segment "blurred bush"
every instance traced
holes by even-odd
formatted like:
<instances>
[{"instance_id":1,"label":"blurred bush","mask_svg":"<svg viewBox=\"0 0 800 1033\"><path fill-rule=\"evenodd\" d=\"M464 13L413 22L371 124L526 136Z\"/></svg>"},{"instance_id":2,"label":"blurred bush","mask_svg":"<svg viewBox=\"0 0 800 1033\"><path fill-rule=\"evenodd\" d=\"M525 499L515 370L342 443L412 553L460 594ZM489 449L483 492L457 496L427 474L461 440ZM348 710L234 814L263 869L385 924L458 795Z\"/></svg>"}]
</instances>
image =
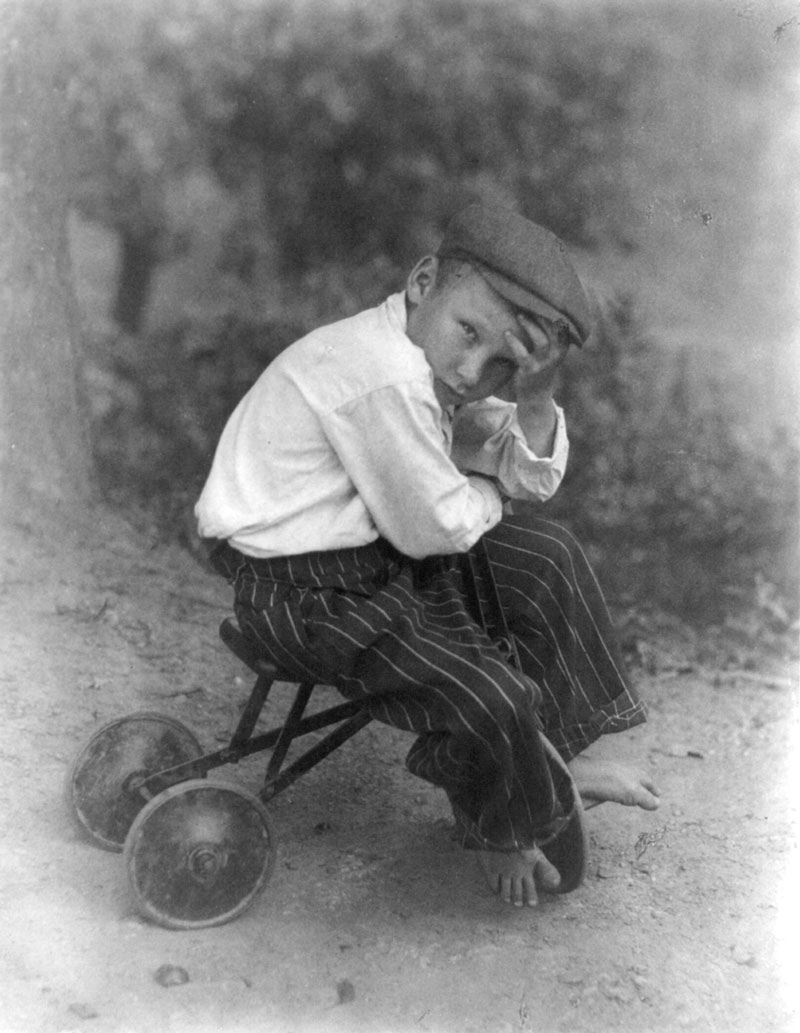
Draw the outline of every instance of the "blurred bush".
<instances>
[{"instance_id":1,"label":"blurred bush","mask_svg":"<svg viewBox=\"0 0 800 1033\"><path fill-rule=\"evenodd\" d=\"M72 37L64 40L65 73L72 101L76 148L69 169L76 208L117 235L120 259L112 326L88 315L87 369L98 467L107 492L129 511L136 505L161 533L193 543L191 511L226 416L264 365L305 327L353 312L399 287L408 264L433 246L449 213L475 196L516 206L589 252L601 241L627 253L657 206L678 196L693 220L710 218L703 199L731 191L741 132L759 150L757 103L764 80L765 59L724 35L722 14L705 5L711 31L688 38L683 21L696 5L665 0L646 15L623 4L529 3L525 0L349 0L191 0L73 0ZM797 590L797 447L789 432L778 427L767 445L753 440L712 378L693 379L688 364L643 327L632 296L606 304L594 342L570 363L561 389L574 443L567 480L548 510L587 539L604 581L618 598L653 599L683 613L716 618L729 604L758 602L775 621L795 619ZM670 104L695 88L737 98L711 163L686 170L684 119L665 148L654 70L669 87ZM169 280L170 318L146 318L153 282L185 261L196 281L190 304ZM709 111L693 100L691 132L706 133ZM681 235L679 253L687 271L693 267Z\"/></svg>"},{"instance_id":2,"label":"blurred bush","mask_svg":"<svg viewBox=\"0 0 800 1033\"><path fill-rule=\"evenodd\" d=\"M719 622L728 611L759 607L785 631L797 617L799 451L788 431L777 429L766 450L734 427L716 395L687 378L686 365L658 346L639 325L631 298L619 298L605 308L590 346L570 358L558 397L569 414L571 456L565 483L544 511L569 526L586 542L604 585L617 603L651 603L695 619ZM137 508L158 535L194 548L197 543L192 508L207 473L218 437L230 412L270 359L304 332L299 325L276 322L253 324L227 317L215 323L185 324L168 339L157 334L142 347L121 334L95 341L89 372L92 387L95 454L101 479L111 498L127 509Z\"/></svg>"},{"instance_id":3,"label":"blurred bush","mask_svg":"<svg viewBox=\"0 0 800 1033\"><path fill-rule=\"evenodd\" d=\"M631 297L619 297L606 306L589 346L570 360L559 398L569 415L571 445L570 462L564 484L550 505L549 513L567 523L592 546L603 581L616 597L653 601L688 616L717 620L729 609L753 605L772 589L781 600L787 628L797 614L800 511L800 448L789 427L774 426L765 442L731 417L723 385L691 377L687 354L663 349L645 332Z\"/></svg>"},{"instance_id":4,"label":"blurred bush","mask_svg":"<svg viewBox=\"0 0 800 1033\"><path fill-rule=\"evenodd\" d=\"M114 315L126 331L137 332L154 267L188 244L174 219L169 192L199 168L211 173L240 206L224 241L226 269L258 296L265 279L281 278L284 299L306 299L305 317L316 322L330 301L364 303L365 283L382 293L404 267L431 246L452 210L476 196L520 206L568 240L588 246L601 238L628 245L625 213L630 201L622 172L629 157L625 131L630 100L651 56L638 38L604 44L607 14L546 3L484 0L406 0L398 5L359 0L333 5L322 0L230 0L222 6L209 0L95 4L94 0L74 0L73 39L64 46L76 137L71 172L75 202L83 213L120 234L123 258Z\"/></svg>"},{"instance_id":5,"label":"blurred bush","mask_svg":"<svg viewBox=\"0 0 800 1033\"><path fill-rule=\"evenodd\" d=\"M101 485L111 501L128 510L135 511L163 537L194 547L197 539L191 510L208 472L219 435L235 405L275 355L303 333L301 327L278 321L254 324L226 314L215 320L187 321L141 341L110 327L88 333L85 375L89 389L95 461Z\"/></svg>"}]
</instances>

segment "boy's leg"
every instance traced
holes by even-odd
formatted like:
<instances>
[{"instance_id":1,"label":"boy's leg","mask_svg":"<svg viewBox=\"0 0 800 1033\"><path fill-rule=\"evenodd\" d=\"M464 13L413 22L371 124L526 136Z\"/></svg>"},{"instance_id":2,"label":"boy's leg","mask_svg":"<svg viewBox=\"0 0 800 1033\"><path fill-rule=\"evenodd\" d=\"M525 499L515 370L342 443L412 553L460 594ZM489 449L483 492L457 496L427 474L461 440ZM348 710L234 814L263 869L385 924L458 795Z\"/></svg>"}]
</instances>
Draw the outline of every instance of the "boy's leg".
<instances>
[{"instance_id":1,"label":"boy's leg","mask_svg":"<svg viewBox=\"0 0 800 1033\"><path fill-rule=\"evenodd\" d=\"M607 799L651 809L657 806L657 790L646 774L615 764L598 765L581 755L588 745L607 733L627 729L645 721L646 710L629 680L602 592L580 544L566 529L550 521L529 517L516 517L504 521L483 538L509 628L515 637L522 667L541 687L543 696L540 712L545 734L568 762L582 796L588 803Z\"/></svg>"},{"instance_id":2,"label":"boy's leg","mask_svg":"<svg viewBox=\"0 0 800 1033\"><path fill-rule=\"evenodd\" d=\"M513 670L467 612L461 594L446 570L395 557L388 565L375 550L358 550L355 558L344 553L291 558L284 563L238 559L229 565L237 596L237 615L242 628L281 666L296 670L298 675L333 684L348 696L369 696L374 717L420 735L409 756L410 770L445 788L454 804L469 819L465 845L507 851L530 849L557 830L572 806L570 777L549 762L540 743L536 711L540 691L524 673ZM366 573L364 582L353 591L352 568L345 575L349 591L337 586L339 566L357 562Z\"/></svg>"}]
</instances>

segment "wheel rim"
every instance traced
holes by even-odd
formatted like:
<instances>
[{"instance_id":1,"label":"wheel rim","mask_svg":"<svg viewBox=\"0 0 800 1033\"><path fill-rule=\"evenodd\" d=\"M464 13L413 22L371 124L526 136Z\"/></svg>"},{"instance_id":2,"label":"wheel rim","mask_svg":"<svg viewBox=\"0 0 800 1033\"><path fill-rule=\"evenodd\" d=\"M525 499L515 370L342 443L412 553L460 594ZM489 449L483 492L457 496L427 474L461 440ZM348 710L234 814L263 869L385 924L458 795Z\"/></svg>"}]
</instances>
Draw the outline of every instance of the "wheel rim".
<instances>
[{"instance_id":1,"label":"wheel rim","mask_svg":"<svg viewBox=\"0 0 800 1033\"><path fill-rule=\"evenodd\" d=\"M203 756L201 746L190 730L173 718L155 713L143 712L112 721L94 734L75 760L67 777L67 804L78 827L102 848L118 852L122 850L125 838L137 814L147 801L135 790L143 779L155 773Z\"/></svg>"},{"instance_id":2,"label":"wheel rim","mask_svg":"<svg viewBox=\"0 0 800 1033\"><path fill-rule=\"evenodd\" d=\"M138 909L146 917L168 928L189 929L222 924L242 914L262 891L273 871L275 854L274 840L264 807L255 796L233 785L206 780L192 780L168 789L151 800L135 819L125 843L125 858L131 887Z\"/></svg>"},{"instance_id":3,"label":"wheel rim","mask_svg":"<svg viewBox=\"0 0 800 1033\"><path fill-rule=\"evenodd\" d=\"M568 786L571 815L566 824L554 839L542 847L544 854L559 872L561 881L556 892L562 894L571 892L581 885L585 877L588 864L589 842L582 802L569 769L546 737L541 734L542 746L552 768L560 770Z\"/></svg>"}]
</instances>

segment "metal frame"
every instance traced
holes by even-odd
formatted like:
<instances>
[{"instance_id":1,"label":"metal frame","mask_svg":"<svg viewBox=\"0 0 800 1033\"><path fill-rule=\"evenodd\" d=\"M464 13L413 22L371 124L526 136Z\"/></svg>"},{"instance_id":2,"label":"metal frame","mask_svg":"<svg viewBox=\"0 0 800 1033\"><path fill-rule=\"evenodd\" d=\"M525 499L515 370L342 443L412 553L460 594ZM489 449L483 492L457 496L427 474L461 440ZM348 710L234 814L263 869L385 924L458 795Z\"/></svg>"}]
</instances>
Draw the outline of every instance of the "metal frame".
<instances>
[{"instance_id":1,"label":"metal frame","mask_svg":"<svg viewBox=\"0 0 800 1033\"><path fill-rule=\"evenodd\" d=\"M369 700L348 701L305 716L305 710L315 687L314 683L302 682L297 686L289 713L284 723L258 735L252 734L273 685L279 681L294 681L292 677L259 657L232 619L228 618L220 625L220 635L225 644L258 676L229 744L221 749L145 777L136 776L125 788L138 793L148 800L173 785L191 778L202 778L213 769L229 763L237 763L244 758L260 751L272 749L260 797L266 802L286 788L373 720L368 710ZM338 726L305 751L287 767L283 766L290 746L295 739L333 725Z\"/></svg>"}]
</instances>

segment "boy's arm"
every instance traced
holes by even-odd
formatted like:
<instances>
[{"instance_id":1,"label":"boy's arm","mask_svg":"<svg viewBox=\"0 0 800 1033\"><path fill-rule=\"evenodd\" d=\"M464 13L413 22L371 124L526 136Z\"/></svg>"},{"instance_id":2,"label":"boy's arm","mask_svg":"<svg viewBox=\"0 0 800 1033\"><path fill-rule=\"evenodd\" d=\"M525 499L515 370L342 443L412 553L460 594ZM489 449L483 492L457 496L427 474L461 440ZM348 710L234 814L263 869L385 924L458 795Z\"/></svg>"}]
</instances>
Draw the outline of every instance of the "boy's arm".
<instances>
[{"instance_id":1,"label":"boy's arm","mask_svg":"<svg viewBox=\"0 0 800 1033\"><path fill-rule=\"evenodd\" d=\"M441 411L429 383L422 387L412 382L378 389L322 417L323 430L381 534L403 553L416 558L465 551L502 518L502 501L497 487L483 476L464 476L449 457Z\"/></svg>"},{"instance_id":2,"label":"boy's arm","mask_svg":"<svg viewBox=\"0 0 800 1033\"><path fill-rule=\"evenodd\" d=\"M517 362L517 372L503 391L504 402L496 398L464 407L457 415L454 427L454 457L462 469L476 470L496 478L505 494L513 498L543 501L552 496L560 483L566 466L568 447L563 411L554 403L553 392L558 371L569 347L568 336L561 324L533 320L519 313L520 336L509 332L505 335L507 344Z\"/></svg>"},{"instance_id":3,"label":"boy's arm","mask_svg":"<svg viewBox=\"0 0 800 1033\"><path fill-rule=\"evenodd\" d=\"M547 501L558 489L567 465L569 445L564 414L560 407L550 402L553 430L549 436L550 453L541 455L533 451L519 421L517 405L495 398L464 406L457 411L454 419L452 457L459 469L480 473L495 480L506 497L531 501Z\"/></svg>"},{"instance_id":4,"label":"boy's arm","mask_svg":"<svg viewBox=\"0 0 800 1033\"><path fill-rule=\"evenodd\" d=\"M509 385L509 398L517 404L517 420L531 451L539 457L551 456L554 445L557 419L553 395L558 373L569 348L569 330L563 321L534 320L519 312L517 318L521 328L519 336L507 330L505 334L506 343L517 362L517 370Z\"/></svg>"}]
</instances>

